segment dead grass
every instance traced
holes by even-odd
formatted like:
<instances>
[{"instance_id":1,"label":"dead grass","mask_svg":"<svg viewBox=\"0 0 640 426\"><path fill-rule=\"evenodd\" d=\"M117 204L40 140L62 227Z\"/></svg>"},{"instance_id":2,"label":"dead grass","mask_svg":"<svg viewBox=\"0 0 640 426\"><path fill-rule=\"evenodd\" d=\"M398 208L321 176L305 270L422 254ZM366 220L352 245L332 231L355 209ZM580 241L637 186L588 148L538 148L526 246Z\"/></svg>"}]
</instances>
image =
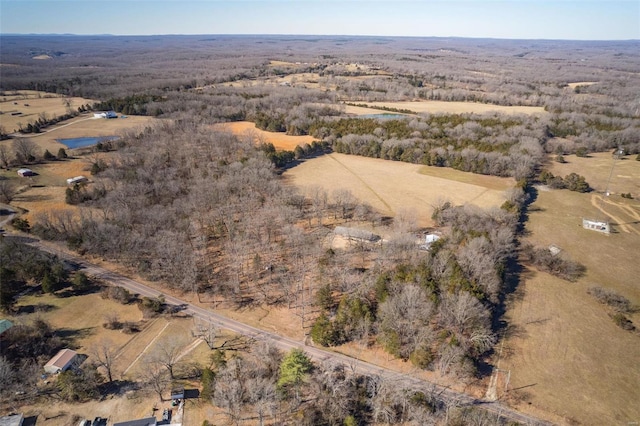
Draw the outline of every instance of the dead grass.
<instances>
[{"instance_id":1,"label":"dead grass","mask_svg":"<svg viewBox=\"0 0 640 426\"><path fill-rule=\"evenodd\" d=\"M314 186L321 186L330 193L334 190L343 188L351 191L355 197L368 203L382 214L393 216L401 209L415 209L421 226L433 226L431 215L434 207L443 201L449 201L456 205L468 203L484 207L499 207L505 200L502 190L514 185L512 180L504 178L489 178L438 168L426 168L420 165L334 153L309 160L285 172L284 175L288 182L302 189ZM441 170L446 177L437 177ZM473 177L481 178L475 182Z\"/></svg>"},{"instance_id":2,"label":"dead grass","mask_svg":"<svg viewBox=\"0 0 640 426\"><path fill-rule=\"evenodd\" d=\"M519 114L546 114L543 107L519 106L506 106L468 102L423 101L408 101L406 102L366 102L367 105L373 108L382 107L411 110L417 113L429 113L433 114L440 113L456 114L471 113L479 114L488 113Z\"/></svg>"},{"instance_id":3,"label":"dead grass","mask_svg":"<svg viewBox=\"0 0 640 426\"><path fill-rule=\"evenodd\" d=\"M568 87L573 90L574 89L579 86L588 86L593 85L599 83L597 82L589 82L586 81L582 82L578 82L568 83Z\"/></svg>"},{"instance_id":4,"label":"dead grass","mask_svg":"<svg viewBox=\"0 0 640 426\"><path fill-rule=\"evenodd\" d=\"M215 130L228 131L241 137L249 137L256 143L272 143L277 150L294 150L296 146L306 143L311 144L315 139L311 136L307 135L303 136L296 136L286 135L285 133L271 132L264 131L257 128L253 122L242 121L238 122L218 124L212 126Z\"/></svg>"},{"instance_id":5,"label":"dead grass","mask_svg":"<svg viewBox=\"0 0 640 426\"><path fill-rule=\"evenodd\" d=\"M552 173L563 177L573 172L582 175L594 190L603 193L606 189L610 174L611 176L608 190L613 194L630 193L636 198L640 198L640 161L635 161L635 155L627 156L619 160L614 160L611 152L589 154L587 158L576 157L575 155L564 156L566 163L559 163L551 160L546 167Z\"/></svg>"},{"instance_id":6,"label":"dead grass","mask_svg":"<svg viewBox=\"0 0 640 426\"><path fill-rule=\"evenodd\" d=\"M18 91L16 92L6 92L6 96L0 96L0 112L2 112L2 124L8 133L12 133L18 131L20 122L25 127L30 123L34 123L40 118L40 114L46 114L47 119L63 115L67 113L66 100L70 101L70 108L75 111L80 105L93 104L94 100L78 97L66 98L60 95L45 92L27 91ZM11 115L18 112L22 113L19 115Z\"/></svg>"},{"instance_id":7,"label":"dead grass","mask_svg":"<svg viewBox=\"0 0 640 426\"><path fill-rule=\"evenodd\" d=\"M536 201L532 204L527 229L530 233L529 241L540 246L557 245L570 257L586 266L588 273L576 283L570 283L535 270L527 270L517 292L508 304L507 320L514 332L504 343L504 354L500 367L511 371L511 392L524 400L519 407L525 410L531 405L559 416L559 423L567 424L574 422L587 425L622 424L640 420L640 407L637 403L640 398L640 343L638 335L622 330L608 317L606 309L587 293L587 289L595 285L614 290L629 299L636 305L640 305L640 289L637 285L638 270L636 253L640 252L640 240L636 232L618 232L607 236L581 228L582 217L594 217L598 212L591 203L593 194L578 194L564 190L540 192ZM640 231L640 223L636 219L627 225L634 231ZM636 325L640 325L640 315L636 313L630 317ZM608 205L604 209L608 211L613 207Z\"/></svg>"}]
</instances>

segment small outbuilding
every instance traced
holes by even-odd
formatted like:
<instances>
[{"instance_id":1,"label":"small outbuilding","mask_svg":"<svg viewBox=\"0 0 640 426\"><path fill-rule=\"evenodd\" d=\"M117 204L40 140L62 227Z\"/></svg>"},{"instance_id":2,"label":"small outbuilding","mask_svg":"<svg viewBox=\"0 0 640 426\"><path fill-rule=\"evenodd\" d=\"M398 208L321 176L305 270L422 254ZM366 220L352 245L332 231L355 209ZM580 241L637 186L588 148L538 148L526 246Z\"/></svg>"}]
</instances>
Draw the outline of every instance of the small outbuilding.
<instances>
[{"instance_id":1,"label":"small outbuilding","mask_svg":"<svg viewBox=\"0 0 640 426\"><path fill-rule=\"evenodd\" d=\"M88 178L84 176L80 175L82 176L78 176L71 178L69 178L66 180L68 185L73 185L88 182Z\"/></svg>"},{"instance_id":2,"label":"small outbuilding","mask_svg":"<svg viewBox=\"0 0 640 426\"><path fill-rule=\"evenodd\" d=\"M17 174L22 177L27 177L34 176L34 172L30 169L26 168L22 168L17 171Z\"/></svg>"},{"instance_id":3,"label":"small outbuilding","mask_svg":"<svg viewBox=\"0 0 640 426\"><path fill-rule=\"evenodd\" d=\"M103 112L98 112L94 113L94 118L105 118L109 119L113 118L117 118L117 114L113 111L107 111Z\"/></svg>"},{"instance_id":4,"label":"small outbuilding","mask_svg":"<svg viewBox=\"0 0 640 426\"><path fill-rule=\"evenodd\" d=\"M73 363L79 363L79 358L78 353L72 350L68 349L61 349L44 367L45 372L52 374L56 374L67 370L75 364Z\"/></svg>"}]
</instances>

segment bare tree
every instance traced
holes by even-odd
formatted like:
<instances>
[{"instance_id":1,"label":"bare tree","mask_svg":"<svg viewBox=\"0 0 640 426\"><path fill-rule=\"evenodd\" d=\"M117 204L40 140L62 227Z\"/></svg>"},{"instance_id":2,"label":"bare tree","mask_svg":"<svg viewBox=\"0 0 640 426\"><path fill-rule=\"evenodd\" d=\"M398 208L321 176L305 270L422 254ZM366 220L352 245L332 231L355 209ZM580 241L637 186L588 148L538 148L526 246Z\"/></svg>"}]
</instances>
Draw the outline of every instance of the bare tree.
<instances>
[{"instance_id":1,"label":"bare tree","mask_svg":"<svg viewBox=\"0 0 640 426\"><path fill-rule=\"evenodd\" d=\"M149 355L148 360L152 363L164 367L168 372L171 379L175 379L175 367L179 362L182 349L186 346L187 342L185 337L179 337L175 339L165 339L157 345L153 353Z\"/></svg>"},{"instance_id":2,"label":"bare tree","mask_svg":"<svg viewBox=\"0 0 640 426\"><path fill-rule=\"evenodd\" d=\"M3 143L0 143L0 164L3 168L7 169L9 167L10 157L10 150L7 144Z\"/></svg>"},{"instance_id":3,"label":"bare tree","mask_svg":"<svg viewBox=\"0 0 640 426\"><path fill-rule=\"evenodd\" d=\"M109 383L113 381L113 368L117 352L117 348L110 339L105 339L98 342L90 351L90 355L94 363L105 370L107 377Z\"/></svg>"},{"instance_id":4,"label":"bare tree","mask_svg":"<svg viewBox=\"0 0 640 426\"><path fill-rule=\"evenodd\" d=\"M6 179L0 179L0 201L7 204L11 203L11 202L16 194L16 188L14 184L10 180Z\"/></svg>"},{"instance_id":5,"label":"bare tree","mask_svg":"<svg viewBox=\"0 0 640 426\"><path fill-rule=\"evenodd\" d=\"M30 139L26 138L18 138L13 140L13 148L18 162L21 163L31 162L35 159L38 149L37 145Z\"/></svg>"},{"instance_id":6,"label":"bare tree","mask_svg":"<svg viewBox=\"0 0 640 426\"><path fill-rule=\"evenodd\" d=\"M141 378L145 384L151 390L157 394L160 400L160 401L164 401L164 394L170 382L170 380L165 370L161 368L155 368L154 369L152 365L151 368L146 368L142 374Z\"/></svg>"}]
</instances>

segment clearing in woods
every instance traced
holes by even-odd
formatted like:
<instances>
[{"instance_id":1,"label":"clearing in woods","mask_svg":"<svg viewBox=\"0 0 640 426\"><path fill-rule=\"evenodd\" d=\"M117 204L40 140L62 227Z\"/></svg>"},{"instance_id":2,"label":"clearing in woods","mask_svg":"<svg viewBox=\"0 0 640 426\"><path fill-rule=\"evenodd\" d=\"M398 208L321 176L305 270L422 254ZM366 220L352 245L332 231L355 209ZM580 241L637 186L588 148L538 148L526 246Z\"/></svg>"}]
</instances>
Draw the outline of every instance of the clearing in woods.
<instances>
[{"instance_id":1,"label":"clearing in woods","mask_svg":"<svg viewBox=\"0 0 640 426\"><path fill-rule=\"evenodd\" d=\"M269 132L256 128L255 123L244 121L239 122L223 123L213 125L213 129L230 132L239 137L246 137L251 138L253 142L257 144L262 143L272 143L276 149L293 151L295 147L306 143L310 144L316 139L310 135L300 136L294 136L279 132Z\"/></svg>"},{"instance_id":2,"label":"clearing in woods","mask_svg":"<svg viewBox=\"0 0 640 426\"><path fill-rule=\"evenodd\" d=\"M514 179L483 176L452 170L352 155L333 153L308 160L284 172L284 177L294 185L302 189L317 186L324 188L329 194L336 189L348 189L359 201L368 203L382 214L392 216L402 210L416 210L420 226L433 226L431 218L434 207L445 201L458 205L468 203L483 207L499 207L505 200L504 191L515 185ZM439 171L443 171L446 178L438 177Z\"/></svg>"},{"instance_id":3,"label":"clearing in woods","mask_svg":"<svg viewBox=\"0 0 640 426\"><path fill-rule=\"evenodd\" d=\"M400 110L409 110L418 113L429 113L433 114L442 113L454 114L473 113L477 114L492 113L515 114L546 114L544 107L522 106L505 106L489 104L469 102L424 101L409 101L405 102L361 102L372 108L392 108Z\"/></svg>"}]
</instances>

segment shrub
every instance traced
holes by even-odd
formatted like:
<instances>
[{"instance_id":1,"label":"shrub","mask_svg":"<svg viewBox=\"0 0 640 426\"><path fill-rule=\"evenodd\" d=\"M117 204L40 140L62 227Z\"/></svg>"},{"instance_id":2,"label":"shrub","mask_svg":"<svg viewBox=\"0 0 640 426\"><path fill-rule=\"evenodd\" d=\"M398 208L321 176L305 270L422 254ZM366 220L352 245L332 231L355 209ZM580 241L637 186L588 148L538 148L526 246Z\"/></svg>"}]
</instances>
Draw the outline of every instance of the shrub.
<instances>
[{"instance_id":1,"label":"shrub","mask_svg":"<svg viewBox=\"0 0 640 426\"><path fill-rule=\"evenodd\" d=\"M540 269L560 278L573 282L583 275L586 270L584 266L572 260L565 258L560 255L554 255L548 248L537 248L530 245L523 246L523 255L533 264Z\"/></svg>"},{"instance_id":2,"label":"shrub","mask_svg":"<svg viewBox=\"0 0 640 426\"><path fill-rule=\"evenodd\" d=\"M594 297L601 303L610 306L618 312L623 313L632 313L633 307L630 300L612 290L599 287L591 287L587 292Z\"/></svg>"},{"instance_id":3,"label":"shrub","mask_svg":"<svg viewBox=\"0 0 640 426\"><path fill-rule=\"evenodd\" d=\"M13 227L20 231L25 232L30 232L30 225L28 221L28 219L14 218L11 223Z\"/></svg>"},{"instance_id":4,"label":"shrub","mask_svg":"<svg viewBox=\"0 0 640 426\"><path fill-rule=\"evenodd\" d=\"M126 304L130 303L133 297L130 292L126 289L122 287L116 286L109 286L104 289L102 293L102 297L111 299L116 301L122 304Z\"/></svg>"},{"instance_id":5,"label":"shrub","mask_svg":"<svg viewBox=\"0 0 640 426\"><path fill-rule=\"evenodd\" d=\"M575 152L576 156L584 158L588 156L588 151L586 147L579 147Z\"/></svg>"},{"instance_id":6,"label":"shrub","mask_svg":"<svg viewBox=\"0 0 640 426\"><path fill-rule=\"evenodd\" d=\"M56 158L48 149L44 151L43 158L43 159L48 161L55 160Z\"/></svg>"},{"instance_id":7,"label":"shrub","mask_svg":"<svg viewBox=\"0 0 640 426\"><path fill-rule=\"evenodd\" d=\"M68 158L68 156L65 149L64 148L60 148L58 151L57 156L58 159L64 159Z\"/></svg>"},{"instance_id":8,"label":"shrub","mask_svg":"<svg viewBox=\"0 0 640 426\"><path fill-rule=\"evenodd\" d=\"M611 317L615 324L622 328L623 329L628 331L632 331L635 330L635 327L631 321L623 314L619 312L614 314Z\"/></svg>"}]
</instances>

